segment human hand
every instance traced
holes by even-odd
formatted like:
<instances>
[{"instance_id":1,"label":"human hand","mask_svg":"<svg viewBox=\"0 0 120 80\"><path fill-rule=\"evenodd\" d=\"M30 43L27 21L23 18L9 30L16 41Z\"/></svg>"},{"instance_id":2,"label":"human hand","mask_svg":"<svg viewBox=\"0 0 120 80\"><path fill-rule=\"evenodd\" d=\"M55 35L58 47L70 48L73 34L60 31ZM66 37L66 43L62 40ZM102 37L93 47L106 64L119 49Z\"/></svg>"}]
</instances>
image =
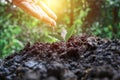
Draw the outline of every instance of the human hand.
<instances>
[{"instance_id":1,"label":"human hand","mask_svg":"<svg viewBox=\"0 0 120 80\"><path fill-rule=\"evenodd\" d=\"M27 12L31 15L37 18L38 19L39 19L47 23L52 26L55 26L56 25L56 21L55 21L57 18L56 14L51 10L47 7L49 6L47 6L40 0L13 0L13 4L14 4L19 7L23 9L23 10Z\"/></svg>"}]
</instances>

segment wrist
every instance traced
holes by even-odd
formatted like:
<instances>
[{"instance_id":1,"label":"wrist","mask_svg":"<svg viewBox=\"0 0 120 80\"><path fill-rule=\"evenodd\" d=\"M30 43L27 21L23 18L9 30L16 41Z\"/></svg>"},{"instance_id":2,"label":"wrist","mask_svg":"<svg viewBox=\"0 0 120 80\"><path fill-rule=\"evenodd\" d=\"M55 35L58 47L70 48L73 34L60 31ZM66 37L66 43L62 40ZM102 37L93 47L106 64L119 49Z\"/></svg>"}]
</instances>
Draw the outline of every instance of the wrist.
<instances>
[{"instance_id":1,"label":"wrist","mask_svg":"<svg viewBox=\"0 0 120 80\"><path fill-rule=\"evenodd\" d=\"M12 0L13 5L14 4L17 5L23 2L32 2L32 0Z\"/></svg>"},{"instance_id":2,"label":"wrist","mask_svg":"<svg viewBox=\"0 0 120 80\"><path fill-rule=\"evenodd\" d=\"M13 5L14 4L18 4L22 2L24 0L12 0Z\"/></svg>"}]
</instances>

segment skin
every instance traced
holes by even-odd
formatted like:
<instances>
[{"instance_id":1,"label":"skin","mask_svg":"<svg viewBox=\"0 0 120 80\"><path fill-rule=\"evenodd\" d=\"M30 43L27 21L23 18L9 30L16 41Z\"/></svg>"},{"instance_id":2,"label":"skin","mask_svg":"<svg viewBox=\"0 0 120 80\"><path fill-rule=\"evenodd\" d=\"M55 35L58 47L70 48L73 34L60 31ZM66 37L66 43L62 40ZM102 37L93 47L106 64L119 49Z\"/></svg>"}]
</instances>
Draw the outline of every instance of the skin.
<instances>
[{"instance_id":1,"label":"skin","mask_svg":"<svg viewBox=\"0 0 120 80\"><path fill-rule=\"evenodd\" d=\"M48 24L52 26L56 26L56 21L57 17L55 13L51 10L50 10L48 6L44 4L41 0L11 0L13 1L13 5L14 4L22 9L31 15L35 17L40 20L42 20L42 21L47 23Z\"/></svg>"}]
</instances>

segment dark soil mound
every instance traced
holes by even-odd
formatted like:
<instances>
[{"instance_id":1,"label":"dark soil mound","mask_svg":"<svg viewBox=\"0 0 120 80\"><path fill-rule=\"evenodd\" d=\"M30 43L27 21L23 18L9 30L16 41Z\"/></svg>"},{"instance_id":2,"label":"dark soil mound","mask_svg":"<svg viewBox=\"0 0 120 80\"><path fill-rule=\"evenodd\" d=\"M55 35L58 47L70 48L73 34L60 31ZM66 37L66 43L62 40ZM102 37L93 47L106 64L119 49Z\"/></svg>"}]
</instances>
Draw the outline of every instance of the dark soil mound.
<instances>
[{"instance_id":1,"label":"dark soil mound","mask_svg":"<svg viewBox=\"0 0 120 80\"><path fill-rule=\"evenodd\" d=\"M25 48L18 53L16 53L10 56L3 60L0 60L0 80L120 80L120 41L118 40L111 40L103 39L96 37L91 37L84 35L80 36L76 36L72 37L66 42L59 42L51 44L47 43L42 43L38 42L33 45L32 46L28 43Z\"/></svg>"}]
</instances>

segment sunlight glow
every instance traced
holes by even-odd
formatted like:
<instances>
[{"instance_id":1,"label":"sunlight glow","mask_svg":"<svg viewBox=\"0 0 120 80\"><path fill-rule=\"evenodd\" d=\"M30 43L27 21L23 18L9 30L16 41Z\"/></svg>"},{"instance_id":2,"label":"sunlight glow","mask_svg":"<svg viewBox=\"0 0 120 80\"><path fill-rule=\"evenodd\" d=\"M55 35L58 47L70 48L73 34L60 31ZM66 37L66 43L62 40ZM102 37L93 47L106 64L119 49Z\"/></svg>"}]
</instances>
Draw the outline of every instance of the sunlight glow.
<instances>
[{"instance_id":1,"label":"sunlight glow","mask_svg":"<svg viewBox=\"0 0 120 80\"><path fill-rule=\"evenodd\" d=\"M66 4L66 0L44 0L44 2L56 13L58 13L64 10L62 9L67 6L65 6Z\"/></svg>"}]
</instances>

